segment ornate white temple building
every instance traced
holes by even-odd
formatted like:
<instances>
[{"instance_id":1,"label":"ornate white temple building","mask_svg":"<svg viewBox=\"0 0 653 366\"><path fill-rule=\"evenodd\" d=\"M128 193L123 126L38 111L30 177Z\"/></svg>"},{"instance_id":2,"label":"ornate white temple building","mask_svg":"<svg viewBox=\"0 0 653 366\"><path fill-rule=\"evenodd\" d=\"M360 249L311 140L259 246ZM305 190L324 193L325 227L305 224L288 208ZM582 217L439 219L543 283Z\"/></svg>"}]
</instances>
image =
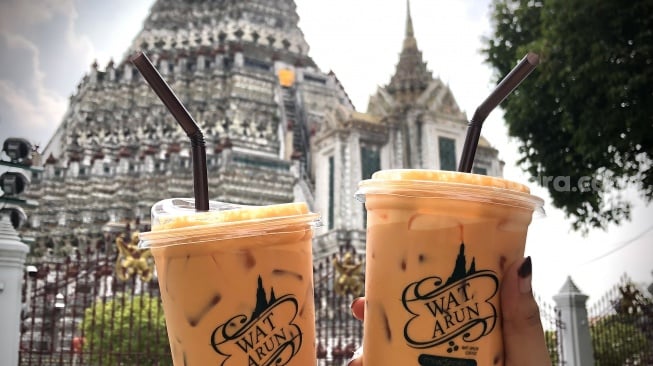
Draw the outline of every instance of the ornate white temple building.
<instances>
[{"instance_id":1,"label":"ornate white temple building","mask_svg":"<svg viewBox=\"0 0 653 366\"><path fill-rule=\"evenodd\" d=\"M358 182L381 168L425 168L455 170L465 137L467 118L460 110L450 89L428 70L414 36L410 10L406 17L405 37L394 76L371 97L366 112L356 111L335 74L319 69L309 55L309 47L298 25L299 16L293 0L210 1L157 0L123 60L100 66L94 63L70 100L69 110L42 154L43 171L33 179L29 194L40 205L31 212L22 236L33 238L32 256L51 251L58 252L88 245L107 233L123 231L127 223L147 228L151 205L162 198L193 197L189 139L128 59L131 54L143 49L202 128L206 140L210 199L257 205L303 201L321 215L324 226L317 234L314 246L316 259L348 246L365 251L364 206L353 198ZM482 138L473 171L500 177L503 168L496 149Z\"/></svg>"}]
</instances>

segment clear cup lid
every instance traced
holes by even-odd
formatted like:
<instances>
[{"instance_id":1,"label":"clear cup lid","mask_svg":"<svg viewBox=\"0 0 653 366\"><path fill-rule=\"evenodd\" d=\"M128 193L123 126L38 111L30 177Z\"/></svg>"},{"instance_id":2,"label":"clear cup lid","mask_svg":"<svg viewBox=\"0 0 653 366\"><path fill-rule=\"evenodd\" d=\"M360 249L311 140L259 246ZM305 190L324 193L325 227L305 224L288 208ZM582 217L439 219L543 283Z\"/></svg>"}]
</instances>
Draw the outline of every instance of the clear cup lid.
<instances>
[{"instance_id":1,"label":"clear cup lid","mask_svg":"<svg viewBox=\"0 0 653 366\"><path fill-rule=\"evenodd\" d=\"M418 197L422 199L450 199L474 201L524 208L534 211L537 215L544 216L544 201L539 197L530 194L530 189L525 185L501 178L483 175L450 171L425 170L417 169L396 169L375 172L370 179L360 182L355 196L360 202L364 202L367 195L381 194L408 197Z\"/></svg>"},{"instance_id":2,"label":"clear cup lid","mask_svg":"<svg viewBox=\"0 0 653 366\"><path fill-rule=\"evenodd\" d=\"M195 210L195 201L191 198L173 198L157 202L152 208L152 231L141 233L139 247L144 248L152 246L151 242L158 242L157 246L173 241L181 237L197 240L211 236L212 238L256 235L256 233L268 230L277 230L286 226L301 224L309 225L313 227L319 226L319 215L310 212L306 203L301 202L262 206L251 206L215 201L209 201L209 211L199 212Z\"/></svg>"}]
</instances>

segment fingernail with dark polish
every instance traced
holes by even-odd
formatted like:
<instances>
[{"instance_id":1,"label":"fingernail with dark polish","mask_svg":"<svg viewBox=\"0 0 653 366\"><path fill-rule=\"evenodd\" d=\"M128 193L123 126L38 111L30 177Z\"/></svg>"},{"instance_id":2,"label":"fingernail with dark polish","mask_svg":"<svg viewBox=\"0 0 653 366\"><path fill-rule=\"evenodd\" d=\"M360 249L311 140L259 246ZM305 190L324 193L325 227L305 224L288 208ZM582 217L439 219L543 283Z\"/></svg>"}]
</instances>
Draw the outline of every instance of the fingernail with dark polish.
<instances>
[{"instance_id":1,"label":"fingernail with dark polish","mask_svg":"<svg viewBox=\"0 0 653 366\"><path fill-rule=\"evenodd\" d=\"M519 277L524 278L529 277L532 273L532 263L531 258L529 255L528 258L527 256L520 267L519 266L518 273Z\"/></svg>"},{"instance_id":2,"label":"fingernail with dark polish","mask_svg":"<svg viewBox=\"0 0 653 366\"><path fill-rule=\"evenodd\" d=\"M532 263L531 258L529 255L518 269L519 283L519 289L522 294L526 294L532 291L531 279L532 281Z\"/></svg>"}]
</instances>

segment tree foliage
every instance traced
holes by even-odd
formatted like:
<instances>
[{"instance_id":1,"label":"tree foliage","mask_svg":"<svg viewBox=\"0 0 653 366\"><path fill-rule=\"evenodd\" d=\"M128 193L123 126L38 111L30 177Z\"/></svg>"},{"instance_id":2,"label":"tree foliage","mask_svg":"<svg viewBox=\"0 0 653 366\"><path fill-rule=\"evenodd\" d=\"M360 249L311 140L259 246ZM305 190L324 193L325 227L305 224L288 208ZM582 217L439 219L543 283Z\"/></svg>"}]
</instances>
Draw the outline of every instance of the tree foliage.
<instances>
[{"instance_id":1,"label":"tree foliage","mask_svg":"<svg viewBox=\"0 0 653 366\"><path fill-rule=\"evenodd\" d=\"M557 330L546 330L544 336L545 334L545 341L549 355L550 360L553 365L558 365L560 362L560 356L559 349L560 351L559 339Z\"/></svg>"},{"instance_id":2,"label":"tree foliage","mask_svg":"<svg viewBox=\"0 0 653 366\"><path fill-rule=\"evenodd\" d=\"M636 326L636 318L632 316L615 314L601 319L595 322L590 328L590 332L593 342L595 366L620 366L633 363L637 361L641 362L651 347L650 342L640 328Z\"/></svg>"},{"instance_id":3,"label":"tree foliage","mask_svg":"<svg viewBox=\"0 0 653 366\"><path fill-rule=\"evenodd\" d=\"M106 302L98 301L92 306L86 309L82 327L84 334L84 351L93 350L92 354L94 359L89 360L91 364L104 366L123 365L172 365L164 315L160 299L147 295L128 296L121 294Z\"/></svg>"},{"instance_id":4,"label":"tree foliage","mask_svg":"<svg viewBox=\"0 0 653 366\"><path fill-rule=\"evenodd\" d=\"M647 297L630 281L619 286L617 298L611 302L612 311L610 315L605 316L595 319L590 326L594 352L595 364L599 366L648 365L653 361L653 300Z\"/></svg>"},{"instance_id":5,"label":"tree foliage","mask_svg":"<svg viewBox=\"0 0 653 366\"><path fill-rule=\"evenodd\" d=\"M607 224L630 219L631 203L618 193L628 186L636 186L643 197L650 202L653 197L653 3L649 0L634 0L627 2L596 0L494 0L492 17L493 33L486 41L485 56L498 78L505 76L528 51L539 53L541 63L532 75L502 104L510 135L519 140L521 157L519 163L532 177L549 190L554 205L564 210L567 216L573 218L573 229L606 228ZM561 177L558 185L549 179Z\"/></svg>"}]
</instances>

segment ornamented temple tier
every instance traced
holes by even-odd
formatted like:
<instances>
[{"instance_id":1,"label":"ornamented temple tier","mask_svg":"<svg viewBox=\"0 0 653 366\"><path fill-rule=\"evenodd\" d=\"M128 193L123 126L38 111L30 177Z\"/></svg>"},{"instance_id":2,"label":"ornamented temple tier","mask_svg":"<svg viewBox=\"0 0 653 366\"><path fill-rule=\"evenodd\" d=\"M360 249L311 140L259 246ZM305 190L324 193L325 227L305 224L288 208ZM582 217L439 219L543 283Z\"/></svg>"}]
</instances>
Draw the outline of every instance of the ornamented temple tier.
<instances>
[{"instance_id":1,"label":"ornamented temple tier","mask_svg":"<svg viewBox=\"0 0 653 366\"><path fill-rule=\"evenodd\" d=\"M298 25L299 17L293 0L213 1L157 0L123 59L101 67L95 62L80 82L61 123L42 154L43 170L36 169L28 196L41 204L29 213L29 222L22 235L34 238L31 255L62 252L88 245L109 234L121 232L130 224L147 230L151 205L162 198L193 196L189 139L127 58L136 51L143 49L200 126L206 139L210 199L256 205L303 201L321 215L323 224L314 241L316 259L350 247L361 253L365 250L365 208L353 198L357 183L379 169L394 168L454 169L465 137L467 117L461 112L449 87L429 71L417 45L409 6L406 15L406 32L395 74L371 96L366 114L356 111L334 72L322 72L309 56L309 47ZM503 168L496 149L482 138L474 171L500 177Z\"/></svg>"}]
</instances>

